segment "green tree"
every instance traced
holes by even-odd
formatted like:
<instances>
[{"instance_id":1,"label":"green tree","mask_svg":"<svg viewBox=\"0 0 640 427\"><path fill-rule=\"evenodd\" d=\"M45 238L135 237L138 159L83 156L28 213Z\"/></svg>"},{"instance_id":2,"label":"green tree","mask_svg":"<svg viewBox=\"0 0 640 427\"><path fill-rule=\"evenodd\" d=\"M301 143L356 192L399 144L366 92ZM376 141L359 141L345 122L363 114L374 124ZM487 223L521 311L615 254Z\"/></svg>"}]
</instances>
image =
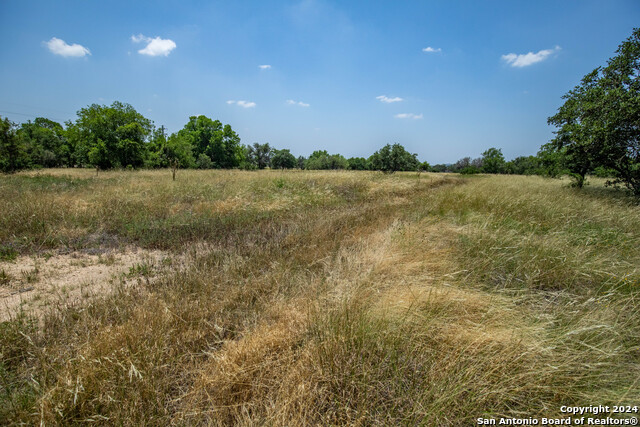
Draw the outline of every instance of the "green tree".
<instances>
[{"instance_id":1,"label":"green tree","mask_svg":"<svg viewBox=\"0 0 640 427\"><path fill-rule=\"evenodd\" d=\"M306 169L318 170L341 169L345 169L349 166L346 158L339 154L330 155L326 150L316 150L310 155L305 164Z\"/></svg>"},{"instance_id":2,"label":"green tree","mask_svg":"<svg viewBox=\"0 0 640 427\"><path fill-rule=\"evenodd\" d=\"M376 152L369 158L369 162L373 170L379 170L388 173L392 173L396 171L414 171L418 168L419 162L417 158L417 154L412 154L406 151L406 149L401 145L396 143L392 145L388 144Z\"/></svg>"},{"instance_id":3,"label":"green tree","mask_svg":"<svg viewBox=\"0 0 640 427\"><path fill-rule=\"evenodd\" d=\"M17 134L16 129L16 125L7 118L0 118L0 170L6 173L13 172L28 167L29 165L28 159L24 145L21 139Z\"/></svg>"},{"instance_id":4,"label":"green tree","mask_svg":"<svg viewBox=\"0 0 640 427\"><path fill-rule=\"evenodd\" d=\"M143 165L147 152L147 138L150 134L152 129L152 122L139 113L130 105L116 101L110 106L105 106L94 104L77 112L78 117L75 123L68 123L69 131L67 135L77 152L75 157L80 163L87 162L101 169L129 166L136 167Z\"/></svg>"},{"instance_id":5,"label":"green tree","mask_svg":"<svg viewBox=\"0 0 640 427\"><path fill-rule=\"evenodd\" d=\"M458 172L458 173L465 169L470 167L471 165L471 157L465 157L460 159L449 168L450 170L454 172Z\"/></svg>"},{"instance_id":6,"label":"green tree","mask_svg":"<svg viewBox=\"0 0 640 427\"><path fill-rule=\"evenodd\" d=\"M38 117L32 122L23 123L17 131L19 137L21 138L30 159L31 166L58 167L69 164L71 153L70 147L67 143L63 127L58 123L42 117Z\"/></svg>"},{"instance_id":7,"label":"green tree","mask_svg":"<svg viewBox=\"0 0 640 427\"><path fill-rule=\"evenodd\" d=\"M580 84L563 96L566 100L555 115L547 119L548 123L557 126L556 136L547 148L552 148L558 154L557 158L567 170L568 174L574 179L574 186L582 188L586 181L586 176L596 165L595 163L599 162L598 155L602 148L596 138L597 129L589 129L594 124L591 119L595 116L594 105L595 97L598 91L597 84L599 68L584 77Z\"/></svg>"},{"instance_id":8,"label":"green tree","mask_svg":"<svg viewBox=\"0 0 640 427\"><path fill-rule=\"evenodd\" d=\"M365 158L361 157L352 157L347 160L348 167L347 168L351 170L367 170L368 168L367 161Z\"/></svg>"},{"instance_id":9,"label":"green tree","mask_svg":"<svg viewBox=\"0 0 640 427\"><path fill-rule=\"evenodd\" d=\"M431 167L430 164L426 161L421 163L420 163L418 167L418 170L422 172L427 172L431 171Z\"/></svg>"},{"instance_id":10,"label":"green tree","mask_svg":"<svg viewBox=\"0 0 640 427\"><path fill-rule=\"evenodd\" d=\"M214 165L209 156L203 153L201 153L198 157L196 161L196 167L199 169L210 169L214 168Z\"/></svg>"},{"instance_id":11,"label":"green tree","mask_svg":"<svg viewBox=\"0 0 640 427\"><path fill-rule=\"evenodd\" d=\"M579 84L562 97L565 101L556 114L548 119L548 123L557 127L556 136L551 142L554 149L564 154L564 161L579 187L584 184L586 174L600 167L612 170L615 177L609 184L623 184L634 194L640 198L640 116L640 28L636 28L630 37L620 45L616 51L617 55L610 59L605 67L598 67L584 77Z\"/></svg>"},{"instance_id":12,"label":"green tree","mask_svg":"<svg viewBox=\"0 0 640 427\"><path fill-rule=\"evenodd\" d=\"M539 174L555 178L570 173L566 166L566 147L558 149L553 142L551 142L543 145L537 154L537 157L539 161Z\"/></svg>"},{"instance_id":13,"label":"green tree","mask_svg":"<svg viewBox=\"0 0 640 427\"><path fill-rule=\"evenodd\" d=\"M270 164L272 152L272 149L269 144L270 143L260 144L256 142L252 145L247 147L247 161L256 168L260 169L264 169Z\"/></svg>"},{"instance_id":14,"label":"green tree","mask_svg":"<svg viewBox=\"0 0 640 427\"><path fill-rule=\"evenodd\" d=\"M191 116L188 123L178 133L178 135L188 140L192 147L194 157L200 159L203 154L210 158L212 167L217 168L231 168L240 166L244 159L245 155L244 149L240 143L240 138L232 129L230 125L224 125L218 120L213 120L203 115L198 116Z\"/></svg>"},{"instance_id":15,"label":"green tree","mask_svg":"<svg viewBox=\"0 0 640 427\"><path fill-rule=\"evenodd\" d=\"M505 164L504 172L509 174L526 175L532 175L540 173L540 159L535 156L519 156Z\"/></svg>"},{"instance_id":16,"label":"green tree","mask_svg":"<svg viewBox=\"0 0 640 427\"><path fill-rule=\"evenodd\" d=\"M174 181L176 172L178 168L190 168L195 166L195 161L193 157L191 142L186 138L176 133L172 134L167 140L163 126L158 130L154 131L153 142L153 151L150 156L154 159L151 163L154 167L171 168Z\"/></svg>"},{"instance_id":17,"label":"green tree","mask_svg":"<svg viewBox=\"0 0 640 427\"><path fill-rule=\"evenodd\" d=\"M297 159L297 168L300 169L304 169L305 167L305 163L307 159L303 156L299 156Z\"/></svg>"},{"instance_id":18,"label":"green tree","mask_svg":"<svg viewBox=\"0 0 640 427\"><path fill-rule=\"evenodd\" d=\"M505 161L504 157L501 150L493 147L482 153L482 172L487 173L495 174L504 173Z\"/></svg>"},{"instance_id":19,"label":"green tree","mask_svg":"<svg viewBox=\"0 0 640 427\"><path fill-rule=\"evenodd\" d=\"M274 149L273 154L271 158L271 167L275 169L286 169L295 168L297 165L297 160L294 155L290 153L290 150L286 149L278 150Z\"/></svg>"}]
</instances>

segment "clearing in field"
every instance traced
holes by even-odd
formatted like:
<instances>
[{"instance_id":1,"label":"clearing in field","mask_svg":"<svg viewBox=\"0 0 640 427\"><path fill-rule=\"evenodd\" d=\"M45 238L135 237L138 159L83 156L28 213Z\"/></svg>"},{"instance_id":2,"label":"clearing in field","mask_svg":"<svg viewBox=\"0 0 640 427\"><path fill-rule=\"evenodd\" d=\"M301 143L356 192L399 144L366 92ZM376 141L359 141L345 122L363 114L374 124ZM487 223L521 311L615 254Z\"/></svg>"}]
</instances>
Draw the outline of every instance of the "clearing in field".
<instances>
[{"instance_id":1,"label":"clearing in field","mask_svg":"<svg viewBox=\"0 0 640 427\"><path fill-rule=\"evenodd\" d=\"M0 177L0 382L0 418L14 424L68 424L95 422L121 425L261 424L274 425L378 424L468 425L483 417L561 417L560 406L637 405L640 400L640 211L635 203L597 182L579 193L561 181L532 177L400 173L288 171L179 171L175 183L168 171L104 172L98 175L88 170L45 170Z\"/></svg>"}]
</instances>

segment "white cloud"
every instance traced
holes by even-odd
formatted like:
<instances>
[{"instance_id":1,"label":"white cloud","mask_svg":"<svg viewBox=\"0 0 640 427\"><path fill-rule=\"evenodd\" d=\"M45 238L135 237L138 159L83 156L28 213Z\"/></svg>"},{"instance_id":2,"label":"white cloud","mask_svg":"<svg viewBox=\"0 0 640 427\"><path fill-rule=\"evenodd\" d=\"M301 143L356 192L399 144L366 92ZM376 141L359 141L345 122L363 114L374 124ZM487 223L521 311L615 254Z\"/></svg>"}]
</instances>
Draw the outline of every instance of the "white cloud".
<instances>
[{"instance_id":1,"label":"white cloud","mask_svg":"<svg viewBox=\"0 0 640 427\"><path fill-rule=\"evenodd\" d=\"M422 113L418 114L410 113L399 113L401 114L397 114L393 117L401 119L413 119L415 120L424 118Z\"/></svg>"},{"instance_id":2,"label":"white cloud","mask_svg":"<svg viewBox=\"0 0 640 427\"><path fill-rule=\"evenodd\" d=\"M230 100L226 101L226 103L232 105L230 104L235 104L244 108L252 108L256 106L257 104L254 102L241 100L237 101L233 100Z\"/></svg>"},{"instance_id":3,"label":"white cloud","mask_svg":"<svg viewBox=\"0 0 640 427\"><path fill-rule=\"evenodd\" d=\"M258 67L263 70L270 69L271 67L271 65L266 64L264 65L259 65Z\"/></svg>"},{"instance_id":4,"label":"white cloud","mask_svg":"<svg viewBox=\"0 0 640 427\"><path fill-rule=\"evenodd\" d=\"M297 105L303 107L309 107L310 105L311 104L305 103L301 101L296 102L296 101L290 99L285 102L289 105Z\"/></svg>"},{"instance_id":5,"label":"white cloud","mask_svg":"<svg viewBox=\"0 0 640 427\"><path fill-rule=\"evenodd\" d=\"M440 48L435 48L428 46L430 47L423 48L422 51L428 53L434 53L441 52L442 49Z\"/></svg>"},{"instance_id":6,"label":"white cloud","mask_svg":"<svg viewBox=\"0 0 640 427\"><path fill-rule=\"evenodd\" d=\"M91 55L90 50L87 48L79 44L73 44L69 45L63 40L59 39L53 36L46 44L48 48L52 53L65 57L83 57L86 55Z\"/></svg>"},{"instance_id":7,"label":"white cloud","mask_svg":"<svg viewBox=\"0 0 640 427\"><path fill-rule=\"evenodd\" d=\"M380 95L382 96L377 96L376 99L377 99L384 103L390 103L399 102L403 101L403 99L399 97L390 98L384 95Z\"/></svg>"},{"instance_id":8,"label":"white cloud","mask_svg":"<svg viewBox=\"0 0 640 427\"><path fill-rule=\"evenodd\" d=\"M546 59L551 55L561 50L560 46L556 46L554 49L550 49L542 50L536 53L530 52L526 54L519 54L511 53L504 55L500 58L513 67L524 67L529 66L542 61Z\"/></svg>"},{"instance_id":9,"label":"white cloud","mask_svg":"<svg viewBox=\"0 0 640 427\"><path fill-rule=\"evenodd\" d=\"M142 49L138 50L138 53L145 55L152 56L168 56L172 50L176 48L176 44L173 40L167 39L163 39L159 37L151 38L152 37L147 37L141 34L136 35L132 35L131 39L134 43L138 43L142 42L147 43L146 47Z\"/></svg>"},{"instance_id":10,"label":"white cloud","mask_svg":"<svg viewBox=\"0 0 640 427\"><path fill-rule=\"evenodd\" d=\"M149 38L142 35L143 34L139 34L137 35L133 35L132 34L131 39L134 43L138 43L143 41L147 41L151 40Z\"/></svg>"}]
</instances>

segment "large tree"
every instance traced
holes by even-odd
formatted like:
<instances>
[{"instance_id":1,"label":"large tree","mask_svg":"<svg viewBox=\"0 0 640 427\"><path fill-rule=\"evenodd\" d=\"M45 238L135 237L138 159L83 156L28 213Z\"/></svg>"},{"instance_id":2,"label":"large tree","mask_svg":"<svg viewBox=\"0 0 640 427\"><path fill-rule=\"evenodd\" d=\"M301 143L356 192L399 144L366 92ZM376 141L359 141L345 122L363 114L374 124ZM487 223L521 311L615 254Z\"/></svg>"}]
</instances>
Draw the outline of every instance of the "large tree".
<instances>
[{"instance_id":1,"label":"large tree","mask_svg":"<svg viewBox=\"0 0 640 427\"><path fill-rule=\"evenodd\" d=\"M481 162L482 166L482 172L487 173L496 174L504 172L505 160L501 150L493 147L482 153L482 158Z\"/></svg>"},{"instance_id":2,"label":"large tree","mask_svg":"<svg viewBox=\"0 0 640 427\"><path fill-rule=\"evenodd\" d=\"M130 166L137 167L143 165L147 152L147 138L150 134L152 129L152 123L130 105L116 101L109 106L94 104L77 111L78 118L75 123L68 122L68 129L67 136L76 152L76 162L80 164L91 164L101 169Z\"/></svg>"},{"instance_id":3,"label":"large tree","mask_svg":"<svg viewBox=\"0 0 640 427\"><path fill-rule=\"evenodd\" d=\"M229 168L238 167L244 159L245 154L243 148L240 144L240 138L232 129L230 125L224 125L218 120L213 120L203 115L198 116L191 116L188 122L183 129L178 132L178 135L187 139L192 144L194 157L199 159L204 155L208 156L211 161L212 168Z\"/></svg>"},{"instance_id":4,"label":"large tree","mask_svg":"<svg viewBox=\"0 0 640 427\"><path fill-rule=\"evenodd\" d=\"M247 147L247 160L253 168L264 169L270 164L272 152L273 151L269 144L269 143L262 144L256 143Z\"/></svg>"},{"instance_id":5,"label":"large tree","mask_svg":"<svg viewBox=\"0 0 640 427\"><path fill-rule=\"evenodd\" d=\"M275 169L289 169L297 167L297 160L293 154L291 154L289 149L284 149L278 150L274 149L273 154L271 158L271 167Z\"/></svg>"},{"instance_id":6,"label":"large tree","mask_svg":"<svg viewBox=\"0 0 640 427\"><path fill-rule=\"evenodd\" d=\"M420 163L417 158L417 154L412 154L406 151L406 149L401 145L397 143L392 145L388 144L373 154L368 161L371 166L371 169L378 170L388 173L392 173L396 171L416 171Z\"/></svg>"},{"instance_id":7,"label":"large tree","mask_svg":"<svg viewBox=\"0 0 640 427\"><path fill-rule=\"evenodd\" d=\"M605 67L596 68L582 79L580 84L563 96L565 101L556 114L547 121L557 127L556 136L551 142L556 150L565 154L565 164L575 178L578 186L583 185L585 175L598 167L611 169L615 177L609 184L622 183L637 196L640 196L640 28L636 28L630 37L620 45L616 51L617 55L610 59Z\"/></svg>"},{"instance_id":8,"label":"large tree","mask_svg":"<svg viewBox=\"0 0 640 427\"><path fill-rule=\"evenodd\" d=\"M69 165L73 166L71 157L72 151L67 142L64 129L59 123L45 118L39 117L33 122L29 121L22 124L20 128L17 132L24 144L30 158L31 164L35 166L54 167Z\"/></svg>"}]
</instances>

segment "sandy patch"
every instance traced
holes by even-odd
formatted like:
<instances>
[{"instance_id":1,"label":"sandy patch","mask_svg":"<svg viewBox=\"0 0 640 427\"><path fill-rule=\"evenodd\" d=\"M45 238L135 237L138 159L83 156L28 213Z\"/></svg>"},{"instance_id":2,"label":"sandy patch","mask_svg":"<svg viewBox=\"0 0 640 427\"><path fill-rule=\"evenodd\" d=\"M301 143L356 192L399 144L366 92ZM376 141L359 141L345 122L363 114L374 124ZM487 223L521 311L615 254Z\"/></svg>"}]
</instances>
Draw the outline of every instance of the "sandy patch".
<instances>
[{"instance_id":1,"label":"sandy patch","mask_svg":"<svg viewBox=\"0 0 640 427\"><path fill-rule=\"evenodd\" d=\"M11 262L0 262L0 321L7 320L22 310L30 314L39 314L52 305L60 306L75 303L112 290L116 284L122 283L127 284L135 283L139 277L147 277L155 271L172 261L167 252L156 250L152 251L135 248L127 248L120 251L112 251L97 255L78 252L48 256L22 256Z\"/></svg>"}]
</instances>

